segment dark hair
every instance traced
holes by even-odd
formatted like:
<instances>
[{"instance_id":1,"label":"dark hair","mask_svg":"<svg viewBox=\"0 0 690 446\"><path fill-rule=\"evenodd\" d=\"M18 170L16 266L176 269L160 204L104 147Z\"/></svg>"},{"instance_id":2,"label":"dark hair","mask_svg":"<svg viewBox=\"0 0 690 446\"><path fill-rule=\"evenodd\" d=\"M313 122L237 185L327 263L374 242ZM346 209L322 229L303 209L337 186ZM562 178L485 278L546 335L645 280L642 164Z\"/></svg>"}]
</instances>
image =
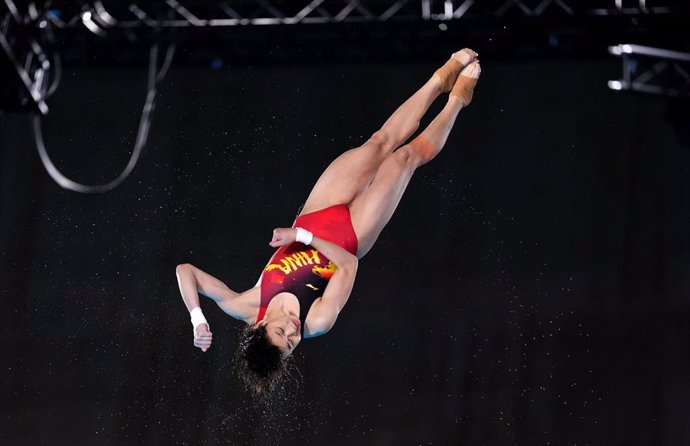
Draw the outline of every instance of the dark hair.
<instances>
[{"instance_id":1,"label":"dark hair","mask_svg":"<svg viewBox=\"0 0 690 446\"><path fill-rule=\"evenodd\" d=\"M280 348L273 344L270 340L265 326L249 325L240 333L239 346L235 355L235 370L247 389L257 395L262 395L270 392L283 374L287 367L288 358L283 358Z\"/></svg>"}]
</instances>

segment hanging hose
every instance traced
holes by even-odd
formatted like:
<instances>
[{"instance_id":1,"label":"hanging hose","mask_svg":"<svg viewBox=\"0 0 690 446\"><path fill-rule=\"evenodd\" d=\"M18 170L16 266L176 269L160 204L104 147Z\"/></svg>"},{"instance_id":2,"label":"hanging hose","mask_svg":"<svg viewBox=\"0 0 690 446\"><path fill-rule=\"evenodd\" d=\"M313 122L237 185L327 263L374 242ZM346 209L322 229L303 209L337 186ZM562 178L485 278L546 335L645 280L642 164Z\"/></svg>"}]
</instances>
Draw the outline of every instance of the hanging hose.
<instances>
[{"instance_id":1,"label":"hanging hose","mask_svg":"<svg viewBox=\"0 0 690 446\"><path fill-rule=\"evenodd\" d=\"M175 50L174 44L168 46L163 63L159 71L157 71L158 59L158 44L153 44L150 51L147 95L141 116L135 144L129 160L123 171L113 180L104 184L92 185L81 184L70 179L60 172L51 160L45 146L42 129L42 118L40 114L35 114L33 118L33 126L36 145L42 163L48 173L55 182L64 189L85 194L94 193L102 193L112 190L123 182L130 174L136 165L148 138L151 122L151 115L154 109L157 86L167 73L173 58Z\"/></svg>"}]
</instances>

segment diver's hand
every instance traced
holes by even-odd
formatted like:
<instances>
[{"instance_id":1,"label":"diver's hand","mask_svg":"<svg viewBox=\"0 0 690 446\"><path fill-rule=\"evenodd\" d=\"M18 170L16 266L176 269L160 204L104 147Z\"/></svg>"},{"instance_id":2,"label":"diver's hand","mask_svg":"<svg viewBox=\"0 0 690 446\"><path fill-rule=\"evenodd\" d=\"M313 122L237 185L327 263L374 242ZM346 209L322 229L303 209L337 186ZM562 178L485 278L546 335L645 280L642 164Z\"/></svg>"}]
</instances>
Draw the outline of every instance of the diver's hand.
<instances>
[{"instance_id":1,"label":"diver's hand","mask_svg":"<svg viewBox=\"0 0 690 446\"><path fill-rule=\"evenodd\" d=\"M276 228L273 232L273 237L269 245L273 247L278 247L288 245L294 243L296 240L297 230L294 228Z\"/></svg>"},{"instance_id":2,"label":"diver's hand","mask_svg":"<svg viewBox=\"0 0 690 446\"><path fill-rule=\"evenodd\" d=\"M194 331L194 346L200 348L205 353L210 347L212 340L212 335L207 324L200 324Z\"/></svg>"}]
</instances>

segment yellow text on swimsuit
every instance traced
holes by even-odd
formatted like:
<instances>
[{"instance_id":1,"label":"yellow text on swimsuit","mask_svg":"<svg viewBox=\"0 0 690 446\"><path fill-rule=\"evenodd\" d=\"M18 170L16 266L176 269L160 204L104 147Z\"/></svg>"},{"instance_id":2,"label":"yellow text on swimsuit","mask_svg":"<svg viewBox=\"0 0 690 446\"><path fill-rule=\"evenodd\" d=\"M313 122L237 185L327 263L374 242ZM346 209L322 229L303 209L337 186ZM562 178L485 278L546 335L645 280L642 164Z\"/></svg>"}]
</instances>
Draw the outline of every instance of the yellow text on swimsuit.
<instances>
[{"instance_id":1,"label":"yellow text on swimsuit","mask_svg":"<svg viewBox=\"0 0 690 446\"><path fill-rule=\"evenodd\" d=\"M303 266L316 264L321 265L321 260L319 256L319 252L315 250L308 251L300 251L295 253L280 260L280 264L270 263L265 269L265 271L270 271L276 269L280 269L284 274L288 275Z\"/></svg>"}]
</instances>

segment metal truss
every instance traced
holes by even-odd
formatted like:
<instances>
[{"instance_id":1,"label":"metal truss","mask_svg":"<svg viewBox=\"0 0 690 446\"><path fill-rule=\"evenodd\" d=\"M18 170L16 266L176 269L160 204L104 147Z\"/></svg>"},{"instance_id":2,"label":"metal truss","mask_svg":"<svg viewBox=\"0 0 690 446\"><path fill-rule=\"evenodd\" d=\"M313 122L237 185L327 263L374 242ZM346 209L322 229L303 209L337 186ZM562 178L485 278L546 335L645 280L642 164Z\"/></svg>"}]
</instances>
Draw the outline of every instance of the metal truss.
<instances>
[{"instance_id":1,"label":"metal truss","mask_svg":"<svg viewBox=\"0 0 690 446\"><path fill-rule=\"evenodd\" d=\"M646 0L593 0L585 2L581 0L402 0L392 1L370 0L235 0L219 1L197 0L161 0L135 3L103 0L72 2L56 0L41 6L36 2L30 3L30 7L37 11L42 20L50 23L57 28L70 28L84 26L99 36L109 29L122 28L128 29L146 27L158 28L251 26L377 22L422 20L445 21L466 18L479 18L513 16L533 17L651 15L675 13L678 9L674 0L657 0L653 6Z\"/></svg>"},{"instance_id":2,"label":"metal truss","mask_svg":"<svg viewBox=\"0 0 690 446\"><path fill-rule=\"evenodd\" d=\"M608 81L608 87L614 90L626 90L671 96L690 96L690 53L681 52L638 45L624 44L609 47L609 53L621 57L623 73L621 79Z\"/></svg>"},{"instance_id":3,"label":"metal truss","mask_svg":"<svg viewBox=\"0 0 690 446\"><path fill-rule=\"evenodd\" d=\"M25 94L21 99L22 105L32 105L43 114L47 114L48 110L45 100L56 90L59 79L51 78L50 74L54 72L54 67L59 65L59 60L50 57L43 47L34 39L25 34L21 28L25 18L11 0L5 0L7 11L0 23L0 46L5 55L6 60L9 65L6 69L13 71L19 83ZM36 9L31 9L28 14L35 13Z\"/></svg>"},{"instance_id":4,"label":"metal truss","mask_svg":"<svg viewBox=\"0 0 690 446\"><path fill-rule=\"evenodd\" d=\"M552 17L642 17L647 16L678 17L687 12L690 5L681 5L673 0L390 0L154 0L136 2L116 0L52 0L15 3L11 0L0 0L0 45L25 94L21 101L33 103L43 114L47 113L46 99L55 89L59 81L60 54L53 50L55 37L62 30L86 30L98 37L120 37L124 34L131 42L134 30L140 29L144 35L152 35L149 31L170 28L198 29L202 28L245 27L359 23L444 21L481 19L541 18L545 21ZM621 89L659 89L649 82L671 73L685 80L687 73L680 60L659 60L647 73L631 78L640 66L640 54L623 53L624 77L619 81Z\"/></svg>"}]
</instances>

